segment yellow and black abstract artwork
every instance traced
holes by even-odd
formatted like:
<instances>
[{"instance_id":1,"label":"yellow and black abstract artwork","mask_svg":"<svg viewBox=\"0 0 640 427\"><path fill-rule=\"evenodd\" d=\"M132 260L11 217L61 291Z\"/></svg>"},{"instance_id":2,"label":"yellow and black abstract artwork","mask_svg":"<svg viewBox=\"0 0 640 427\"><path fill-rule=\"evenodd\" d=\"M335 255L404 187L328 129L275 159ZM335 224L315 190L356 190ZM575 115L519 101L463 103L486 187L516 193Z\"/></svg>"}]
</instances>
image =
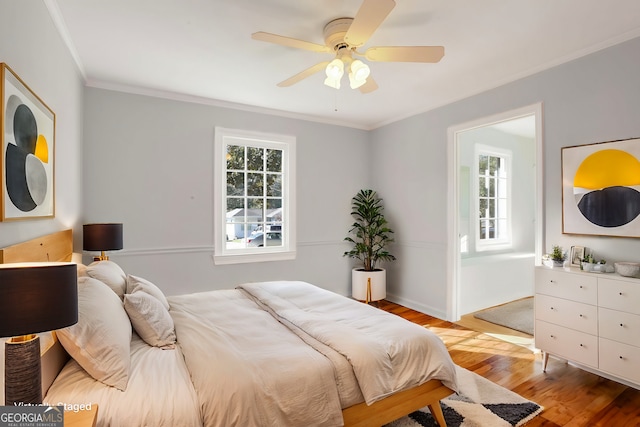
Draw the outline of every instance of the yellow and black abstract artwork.
<instances>
[{"instance_id":1,"label":"yellow and black abstract artwork","mask_svg":"<svg viewBox=\"0 0 640 427\"><path fill-rule=\"evenodd\" d=\"M634 139L563 148L562 152L563 174L563 229L564 233L611 235L627 237L640 237L640 139Z\"/></svg>"},{"instance_id":2,"label":"yellow and black abstract artwork","mask_svg":"<svg viewBox=\"0 0 640 427\"><path fill-rule=\"evenodd\" d=\"M55 115L17 76L7 65L1 63L2 133L2 217L2 221L35 218L52 217L54 213L54 173L53 169L54 151Z\"/></svg>"}]
</instances>

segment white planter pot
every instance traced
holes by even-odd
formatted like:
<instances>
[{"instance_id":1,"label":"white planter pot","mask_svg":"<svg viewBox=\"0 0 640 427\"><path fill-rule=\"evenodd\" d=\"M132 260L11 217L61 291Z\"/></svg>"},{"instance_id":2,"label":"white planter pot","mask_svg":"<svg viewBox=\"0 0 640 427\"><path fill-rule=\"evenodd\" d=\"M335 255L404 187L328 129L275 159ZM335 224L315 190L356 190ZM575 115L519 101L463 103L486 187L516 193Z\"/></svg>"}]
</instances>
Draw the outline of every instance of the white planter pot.
<instances>
[{"instance_id":1,"label":"white planter pot","mask_svg":"<svg viewBox=\"0 0 640 427\"><path fill-rule=\"evenodd\" d=\"M365 271L360 268L354 268L352 271L352 298L362 301L378 301L386 298L386 269L376 269L376 271ZM369 284L370 282L370 293L369 298L367 298Z\"/></svg>"}]
</instances>

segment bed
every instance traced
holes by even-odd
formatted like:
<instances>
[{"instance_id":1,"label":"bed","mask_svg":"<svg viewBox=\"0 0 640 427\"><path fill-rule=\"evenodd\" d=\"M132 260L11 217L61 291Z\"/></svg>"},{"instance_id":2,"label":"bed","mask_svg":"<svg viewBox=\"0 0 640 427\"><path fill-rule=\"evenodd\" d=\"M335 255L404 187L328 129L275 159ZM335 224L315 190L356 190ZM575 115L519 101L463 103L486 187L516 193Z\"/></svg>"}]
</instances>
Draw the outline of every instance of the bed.
<instances>
[{"instance_id":1,"label":"bed","mask_svg":"<svg viewBox=\"0 0 640 427\"><path fill-rule=\"evenodd\" d=\"M457 390L454 365L442 341L427 329L375 308L300 281L278 281L240 284L237 288L165 297L157 287L147 280L124 272L116 263L103 261L78 268L79 320L77 325L57 331L55 343L43 357L43 375L44 401L49 404L82 405L99 404L98 426L140 425L163 426L380 426L426 406L432 411L440 426L446 426L439 401ZM0 250L0 262L71 260L72 233L68 230Z\"/></svg>"}]
</instances>

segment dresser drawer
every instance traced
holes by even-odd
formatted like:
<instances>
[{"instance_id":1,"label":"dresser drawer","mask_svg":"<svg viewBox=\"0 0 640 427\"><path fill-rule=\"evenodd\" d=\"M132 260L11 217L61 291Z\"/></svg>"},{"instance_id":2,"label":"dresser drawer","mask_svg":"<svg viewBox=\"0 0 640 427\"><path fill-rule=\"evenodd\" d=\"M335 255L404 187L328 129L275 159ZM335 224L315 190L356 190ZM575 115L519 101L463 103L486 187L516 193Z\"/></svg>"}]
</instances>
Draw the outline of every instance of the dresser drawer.
<instances>
[{"instance_id":1,"label":"dresser drawer","mask_svg":"<svg viewBox=\"0 0 640 427\"><path fill-rule=\"evenodd\" d=\"M580 303L546 295L536 294L534 301L535 303L535 318L541 320L573 329L590 334L598 335L598 310L596 306Z\"/></svg>"},{"instance_id":2,"label":"dresser drawer","mask_svg":"<svg viewBox=\"0 0 640 427\"><path fill-rule=\"evenodd\" d=\"M599 369L603 371L614 375L621 378L627 379L635 383L640 384L640 348L602 338L600 338L600 362Z\"/></svg>"},{"instance_id":3,"label":"dresser drawer","mask_svg":"<svg viewBox=\"0 0 640 427\"><path fill-rule=\"evenodd\" d=\"M598 284L598 296L599 306L640 315L640 281L628 281L600 278Z\"/></svg>"},{"instance_id":4,"label":"dresser drawer","mask_svg":"<svg viewBox=\"0 0 640 427\"><path fill-rule=\"evenodd\" d=\"M620 342L640 347L640 316L624 312L602 308L598 308L599 322L599 336Z\"/></svg>"},{"instance_id":5,"label":"dresser drawer","mask_svg":"<svg viewBox=\"0 0 640 427\"><path fill-rule=\"evenodd\" d=\"M536 347L544 351L576 362L582 364L596 368L598 367L598 338L595 336L560 326L548 323L540 320L536 320L535 325L535 343Z\"/></svg>"},{"instance_id":6,"label":"dresser drawer","mask_svg":"<svg viewBox=\"0 0 640 427\"><path fill-rule=\"evenodd\" d=\"M538 293L568 299L588 304L596 305L598 296L597 289L597 278L593 275L586 273L573 273L556 270L541 268L536 268L535 292Z\"/></svg>"}]
</instances>

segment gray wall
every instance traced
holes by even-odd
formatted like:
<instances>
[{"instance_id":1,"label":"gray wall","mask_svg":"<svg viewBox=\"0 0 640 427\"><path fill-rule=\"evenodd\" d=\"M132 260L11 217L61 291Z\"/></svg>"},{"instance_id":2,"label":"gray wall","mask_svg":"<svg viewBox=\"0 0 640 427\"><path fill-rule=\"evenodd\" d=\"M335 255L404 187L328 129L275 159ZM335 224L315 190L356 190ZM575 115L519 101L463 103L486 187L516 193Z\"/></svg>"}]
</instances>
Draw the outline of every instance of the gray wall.
<instances>
[{"instance_id":1,"label":"gray wall","mask_svg":"<svg viewBox=\"0 0 640 427\"><path fill-rule=\"evenodd\" d=\"M0 0L0 62L6 63L48 106L56 115L55 160L55 218L7 222L0 223L0 247L13 244L66 228L73 228L77 231L82 208L81 192L82 180L82 99L83 81L72 58L53 24L47 9L42 1L24 1ZM76 233L76 248L80 245L80 233Z\"/></svg>"},{"instance_id":2,"label":"gray wall","mask_svg":"<svg viewBox=\"0 0 640 427\"><path fill-rule=\"evenodd\" d=\"M379 172L372 177L373 185L385 199L390 218L397 230L397 243L394 250L399 259L390 270L388 278L390 297L409 306L440 316L445 316L447 300L446 266L447 260L447 128L543 101L544 131L544 250L550 251L552 244L558 244L567 249L572 245L587 246L612 261L633 258L640 262L640 243L639 239L595 237L562 234L560 147L636 137L640 137L640 54L640 37L554 68L426 113L420 114L373 131L371 135L373 154L372 163ZM430 96L426 93L415 96Z\"/></svg>"},{"instance_id":3,"label":"gray wall","mask_svg":"<svg viewBox=\"0 0 640 427\"><path fill-rule=\"evenodd\" d=\"M367 153L368 135L365 131L255 113L92 88L85 89L85 127L84 222L114 221L124 223L124 250L110 253L111 258L122 265L125 271L151 279L168 294L227 288L246 281L289 279L306 280L345 295L350 293L350 260L341 256L348 246L342 241L350 227L350 199L357 191L368 184L368 165L361 153ZM213 150L215 126L293 135L297 137L297 217L298 255L295 261L229 265L213 265Z\"/></svg>"}]
</instances>

